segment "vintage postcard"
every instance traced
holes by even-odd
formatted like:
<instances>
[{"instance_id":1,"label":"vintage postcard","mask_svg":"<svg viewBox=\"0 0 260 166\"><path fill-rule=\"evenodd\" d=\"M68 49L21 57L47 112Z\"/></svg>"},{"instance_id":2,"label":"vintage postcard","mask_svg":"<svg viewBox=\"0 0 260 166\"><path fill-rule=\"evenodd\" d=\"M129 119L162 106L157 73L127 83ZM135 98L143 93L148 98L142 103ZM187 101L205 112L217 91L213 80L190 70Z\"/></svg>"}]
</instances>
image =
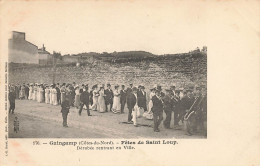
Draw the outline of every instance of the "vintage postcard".
<instances>
[{"instance_id":1,"label":"vintage postcard","mask_svg":"<svg viewBox=\"0 0 260 166\"><path fill-rule=\"evenodd\" d=\"M144 165L178 165L182 166L191 165L236 165L251 166L260 164L259 87L260 74L259 57L260 21L260 1L254 1L104 1L39 1L0 1L1 62L0 66L1 76L1 131L1 157L0 166L22 165L31 166L44 165Z\"/></svg>"}]
</instances>

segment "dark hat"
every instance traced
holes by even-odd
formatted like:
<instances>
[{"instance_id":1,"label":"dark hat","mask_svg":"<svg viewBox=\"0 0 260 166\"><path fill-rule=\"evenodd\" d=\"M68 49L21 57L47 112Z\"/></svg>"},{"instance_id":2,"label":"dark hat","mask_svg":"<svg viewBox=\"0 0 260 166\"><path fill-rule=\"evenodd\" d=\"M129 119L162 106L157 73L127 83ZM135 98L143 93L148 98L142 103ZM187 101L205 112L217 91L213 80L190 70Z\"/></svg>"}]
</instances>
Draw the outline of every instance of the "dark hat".
<instances>
[{"instance_id":1,"label":"dark hat","mask_svg":"<svg viewBox=\"0 0 260 166\"><path fill-rule=\"evenodd\" d=\"M125 87L125 85L121 85L121 87Z\"/></svg>"},{"instance_id":2,"label":"dark hat","mask_svg":"<svg viewBox=\"0 0 260 166\"><path fill-rule=\"evenodd\" d=\"M169 87L172 89L173 88L177 88L175 87L177 86L173 85Z\"/></svg>"},{"instance_id":3,"label":"dark hat","mask_svg":"<svg viewBox=\"0 0 260 166\"><path fill-rule=\"evenodd\" d=\"M139 90L135 87L134 86L132 90L134 91L138 91Z\"/></svg>"},{"instance_id":4,"label":"dark hat","mask_svg":"<svg viewBox=\"0 0 260 166\"><path fill-rule=\"evenodd\" d=\"M92 89L99 87L96 85L98 84L94 85L93 85Z\"/></svg>"},{"instance_id":5,"label":"dark hat","mask_svg":"<svg viewBox=\"0 0 260 166\"><path fill-rule=\"evenodd\" d=\"M116 86L115 84L115 88L118 88L119 87L118 83Z\"/></svg>"},{"instance_id":6,"label":"dark hat","mask_svg":"<svg viewBox=\"0 0 260 166\"><path fill-rule=\"evenodd\" d=\"M111 86L110 82L109 84L108 82L107 86Z\"/></svg>"},{"instance_id":7,"label":"dark hat","mask_svg":"<svg viewBox=\"0 0 260 166\"><path fill-rule=\"evenodd\" d=\"M138 87L138 89L142 87L140 84Z\"/></svg>"},{"instance_id":8,"label":"dark hat","mask_svg":"<svg viewBox=\"0 0 260 166\"><path fill-rule=\"evenodd\" d=\"M145 89L145 87L143 86L140 87L141 89Z\"/></svg>"}]
</instances>

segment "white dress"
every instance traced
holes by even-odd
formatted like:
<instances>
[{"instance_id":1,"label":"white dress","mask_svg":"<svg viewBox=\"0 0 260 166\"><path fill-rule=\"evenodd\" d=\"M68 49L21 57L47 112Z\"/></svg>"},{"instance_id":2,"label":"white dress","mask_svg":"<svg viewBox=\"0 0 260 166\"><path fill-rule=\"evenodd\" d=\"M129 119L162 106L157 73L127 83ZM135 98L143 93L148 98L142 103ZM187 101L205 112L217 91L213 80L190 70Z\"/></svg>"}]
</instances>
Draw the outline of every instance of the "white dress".
<instances>
[{"instance_id":1,"label":"white dress","mask_svg":"<svg viewBox=\"0 0 260 166\"><path fill-rule=\"evenodd\" d=\"M49 95L50 99L50 104L53 104L53 96L52 98L53 94L53 89L51 87Z\"/></svg>"},{"instance_id":2,"label":"white dress","mask_svg":"<svg viewBox=\"0 0 260 166\"><path fill-rule=\"evenodd\" d=\"M146 117L144 118L152 120L153 118L153 114L151 110L152 106L153 108L153 103L151 99L152 99L152 97L156 94L153 92L150 93L150 98L148 106L148 111L143 113L143 117Z\"/></svg>"},{"instance_id":3,"label":"white dress","mask_svg":"<svg viewBox=\"0 0 260 166\"><path fill-rule=\"evenodd\" d=\"M50 94L50 90L51 89L47 88L45 90L45 103L48 104L50 103L50 99L49 94Z\"/></svg>"},{"instance_id":4,"label":"white dress","mask_svg":"<svg viewBox=\"0 0 260 166\"><path fill-rule=\"evenodd\" d=\"M121 112L121 108L120 97L120 91L119 90L115 90L114 93L113 105L112 110L114 113L118 113Z\"/></svg>"},{"instance_id":5,"label":"white dress","mask_svg":"<svg viewBox=\"0 0 260 166\"><path fill-rule=\"evenodd\" d=\"M29 90L29 94L28 99L31 100L32 98L32 87L30 85Z\"/></svg>"},{"instance_id":6,"label":"white dress","mask_svg":"<svg viewBox=\"0 0 260 166\"><path fill-rule=\"evenodd\" d=\"M98 108L97 109L98 111L104 113L102 112L106 112L106 108L104 96L106 96L104 94L104 90L100 90L102 91L99 91L98 104Z\"/></svg>"},{"instance_id":7,"label":"white dress","mask_svg":"<svg viewBox=\"0 0 260 166\"><path fill-rule=\"evenodd\" d=\"M53 88L53 92L52 96L53 100L53 105L58 105L57 96L57 92L55 88Z\"/></svg>"},{"instance_id":8,"label":"white dress","mask_svg":"<svg viewBox=\"0 0 260 166\"><path fill-rule=\"evenodd\" d=\"M40 95L41 97L40 93L40 89L42 89L38 87L37 90L37 102L41 103L40 102Z\"/></svg>"},{"instance_id":9,"label":"white dress","mask_svg":"<svg viewBox=\"0 0 260 166\"><path fill-rule=\"evenodd\" d=\"M92 110L97 111L98 100L99 92L96 90L94 90L93 93L93 105L91 106Z\"/></svg>"}]
</instances>

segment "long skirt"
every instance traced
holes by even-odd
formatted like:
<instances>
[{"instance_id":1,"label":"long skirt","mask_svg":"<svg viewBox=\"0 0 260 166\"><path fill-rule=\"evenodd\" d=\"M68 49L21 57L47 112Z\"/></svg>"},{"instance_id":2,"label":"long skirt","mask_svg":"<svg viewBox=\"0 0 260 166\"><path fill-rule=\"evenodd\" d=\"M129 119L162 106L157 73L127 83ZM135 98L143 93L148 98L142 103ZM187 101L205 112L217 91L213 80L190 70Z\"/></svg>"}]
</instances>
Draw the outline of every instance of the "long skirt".
<instances>
[{"instance_id":1,"label":"long skirt","mask_svg":"<svg viewBox=\"0 0 260 166\"><path fill-rule=\"evenodd\" d=\"M106 112L106 109L105 100L103 96L99 96L98 98L98 102L97 109L98 111L104 113L102 112Z\"/></svg>"},{"instance_id":2,"label":"long skirt","mask_svg":"<svg viewBox=\"0 0 260 166\"><path fill-rule=\"evenodd\" d=\"M30 89L28 99L31 100L32 100L32 91Z\"/></svg>"},{"instance_id":3,"label":"long skirt","mask_svg":"<svg viewBox=\"0 0 260 166\"><path fill-rule=\"evenodd\" d=\"M35 94L35 96L34 100L37 101L38 91L35 91L34 96Z\"/></svg>"},{"instance_id":4,"label":"long skirt","mask_svg":"<svg viewBox=\"0 0 260 166\"><path fill-rule=\"evenodd\" d=\"M93 105L91 107L93 111L97 111L98 99L98 95L97 97L93 97Z\"/></svg>"},{"instance_id":5,"label":"long skirt","mask_svg":"<svg viewBox=\"0 0 260 166\"><path fill-rule=\"evenodd\" d=\"M53 105L58 105L57 97L57 93L55 93L52 95L53 101Z\"/></svg>"},{"instance_id":6,"label":"long skirt","mask_svg":"<svg viewBox=\"0 0 260 166\"><path fill-rule=\"evenodd\" d=\"M37 102L41 103L40 102L41 98L41 92L39 90L37 93Z\"/></svg>"},{"instance_id":7,"label":"long skirt","mask_svg":"<svg viewBox=\"0 0 260 166\"><path fill-rule=\"evenodd\" d=\"M80 105L80 95L78 94L76 95L75 96L75 103L74 105L77 109Z\"/></svg>"},{"instance_id":8,"label":"long skirt","mask_svg":"<svg viewBox=\"0 0 260 166\"><path fill-rule=\"evenodd\" d=\"M114 96L113 103L112 111L115 113L117 113L121 112L121 108L120 97L118 96Z\"/></svg>"},{"instance_id":9,"label":"long skirt","mask_svg":"<svg viewBox=\"0 0 260 166\"><path fill-rule=\"evenodd\" d=\"M53 94L51 93L49 94L50 100L50 104L53 104L53 96L52 98Z\"/></svg>"},{"instance_id":10,"label":"long skirt","mask_svg":"<svg viewBox=\"0 0 260 166\"><path fill-rule=\"evenodd\" d=\"M45 103L48 104L50 103L50 100L49 93L45 93Z\"/></svg>"}]
</instances>

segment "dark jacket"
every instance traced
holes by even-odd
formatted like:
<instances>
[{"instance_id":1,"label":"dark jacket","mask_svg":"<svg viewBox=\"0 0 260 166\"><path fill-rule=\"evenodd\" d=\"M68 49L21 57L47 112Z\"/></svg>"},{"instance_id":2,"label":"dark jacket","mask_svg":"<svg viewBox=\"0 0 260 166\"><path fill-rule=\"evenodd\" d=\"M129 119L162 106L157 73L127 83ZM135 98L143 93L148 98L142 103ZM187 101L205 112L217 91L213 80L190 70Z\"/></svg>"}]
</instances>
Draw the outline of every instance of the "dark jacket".
<instances>
[{"instance_id":1,"label":"dark jacket","mask_svg":"<svg viewBox=\"0 0 260 166\"><path fill-rule=\"evenodd\" d=\"M113 91L110 89L111 90L107 89L104 91L104 93L106 96L105 95L105 100L106 104L113 103L113 96L114 98Z\"/></svg>"},{"instance_id":2,"label":"dark jacket","mask_svg":"<svg viewBox=\"0 0 260 166\"><path fill-rule=\"evenodd\" d=\"M133 93L131 93L128 95L127 102L127 106L129 110L132 110L136 104L137 100L137 99Z\"/></svg>"},{"instance_id":3,"label":"dark jacket","mask_svg":"<svg viewBox=\"0 0 260 166\"><path fill-rule=\"evenodd\" d=\"M138 106L140 107L144 107L142 108L146 107L146 92L144 92L144 95L142 91L138 91L137 95L138 99Z\"/></svg>"},{"instance_id":4,"label":"dark jacket","mask_svg":"<svg viewBox=\"0 0 260 166\"><path fill-rule=\"evenodd\" d=\"M80 101L83 103L89 104L90 96L89 92L87 91L83 91L80 95Z\"/></svg>"},{"instance_id":5,"label":"dark jacket","mask_svg":"<svg viewBox=\"0 0 260 166\"><path fill-rule=\"evenodd\" d=\"M121 90L120 93L120 100L121 102L125 102L126 100L126 93L127 95L126 90Z\"/></svg>"},{"instance_id":6,"label":"dark jacket","mask_svg":"<svg viewBox=\"0 0 260 166\"><path fill-rule=\"evenodd\" d=\"M189 110L191 107L194 101L194 98L192 97L184 96L181 101L181 106L183 110Z\"/></svg>"},{"instance_id":7,"label":"dark jacket","mask_svg":"<svg viewBox=\"0 0 260 166\"><path fill-rule=\"evenodd\" d=\"M62 102L61 107L61 112L64 113L69 113L70 105L69 101L67 100L66 100Z\"/></svg>"},{"instance_id":8,"label":"dark jacket","mask_svg":"<svg viewBox=\"0 0 260 166\"><path fill-rule=\"evenodd\" d=\"M8 98L10 103L15 103L15 100L16 96L15 92L9 92Z\"/></svg>"},{"instance_id":9,"label":"dark jacket","mask_svg":"<svg viewBox=\"0 0 260 166\"><path fill-rule=\"evenodd\" d=\"M159 99L156 95L152 97L153 107L151 109L152 112L155 113L162 113L163 111L163 103L161 99Z\"/></svg>"},{"instance_id":10,"label":"dark jacket","mask_svg":"<svg viewBox=\"0 0 260 166\"><path fill-rule=\"evenodd\" d=\"M170 112L173 111L174 106L173 99L172 100L171 96L167 95L166 94L163 98L164 111L166 112Z\"/></svg>"},{"instance_id":11,"label":"dark jacket","mask_svg":"<svg viewBox=\"0 0 260 166\"><path fill-rule=\"evenodd\" d=\"M57 87L55 88L57 92L57 96L61 96L61 93L60 88Z\"/></svg>"}]
</instances>

